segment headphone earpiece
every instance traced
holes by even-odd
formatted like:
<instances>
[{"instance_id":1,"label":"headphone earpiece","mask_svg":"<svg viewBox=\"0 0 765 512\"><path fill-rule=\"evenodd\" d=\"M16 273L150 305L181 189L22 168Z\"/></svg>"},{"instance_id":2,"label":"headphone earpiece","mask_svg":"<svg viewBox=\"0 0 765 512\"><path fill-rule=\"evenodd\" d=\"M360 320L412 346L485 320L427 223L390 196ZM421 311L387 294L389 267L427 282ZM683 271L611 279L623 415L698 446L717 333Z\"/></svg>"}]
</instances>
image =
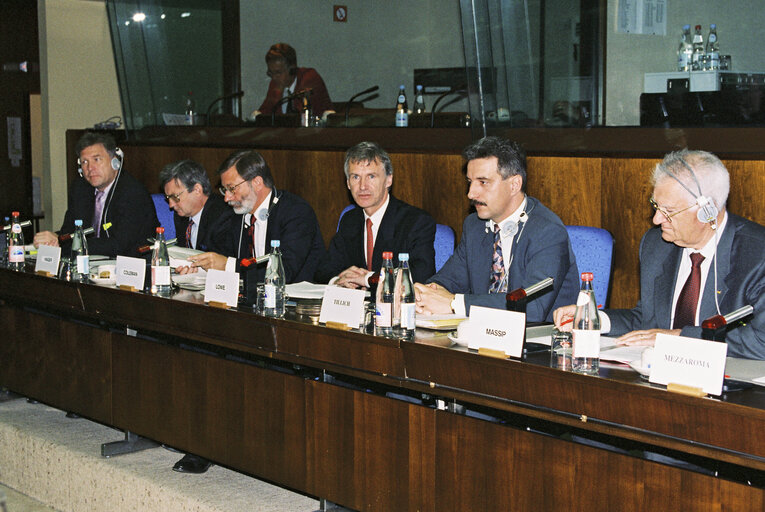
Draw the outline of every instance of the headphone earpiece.
<instances>
[{"instance_id":1,"label":"headphone earpiece","mask_svg":"<svg viewBox=\"0 0 765 512\"><path fill-rule=\"evenodd\" d=\"M706 196L698 196L696 201L699 208L697 212L697 218L700 222L705 223L716 224L717 217L719 212L712 199Z\"/></svg>"},{"instance_id":2,"label":"headphone earpiece","mask_svg":"<svg viewBox=\"0 0 765 512\"><path fill-rule=\"evenodd\" d=\"M111 166L113 170L120 170L121 168L122 162L124 158L124 154L120 148L116 148L115 151L115 156L111 161Z\"/></svg>"},{"instance_id":3,"label":"headphone earpiece","mask_svg":"<svg viewBox=\"0 0 765 512\"><path fill-rule=\"evenodd\" d=\"M83 173L81 165L81 161L79 157L77 160L77 171L80 177L83 177Z\"/></svg>"}]
</instances>

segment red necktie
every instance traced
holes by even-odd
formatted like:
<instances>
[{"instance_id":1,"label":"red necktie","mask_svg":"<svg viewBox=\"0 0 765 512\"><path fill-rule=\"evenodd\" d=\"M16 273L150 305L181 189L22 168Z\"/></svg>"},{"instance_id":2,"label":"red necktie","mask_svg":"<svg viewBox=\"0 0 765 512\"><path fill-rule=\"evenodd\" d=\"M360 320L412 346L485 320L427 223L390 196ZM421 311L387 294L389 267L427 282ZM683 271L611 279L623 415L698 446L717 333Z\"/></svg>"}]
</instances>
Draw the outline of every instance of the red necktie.
<instances>
[{"instance_id":1,"label":"red necktie","mask_svg":"<svg viewBox=\"0 0 765 512\"><path fill-rule=\"evenodd\" d=\"M192 243L192 227L194 223L193 219L190 219L187 226L186 233L186 247L189 248L193 248Z\"/></svg>"},{"instance_id":2,"label":"red necktie","mask_svg":"<svg viewBox=\"0 0 765 512\"><path fill-rule=\"evenodd\" d=\"M686 326L690 326L695 325L696 312L699 298L701 279L701 270L700 266L705 257L701 253L692 253L690 256L692 264L691 272L681 291L677 301L673 325L673 329L680 329Z\"/></svg>"},{"instance_id":3,"label":"red necktie","mask_svg":"<svg viewBox=\"0 0 765 512\"><path fill-rule=\"evenodd\" d=\"M372 222L370 218L367 218L366 223L366 249L367 269L371 271L372 269L372 264L374 244L374 238L372 230Z\"/></svg>"},{"instance_id":4,"label":"red necktie","mask_svg":"<svg viewBox=\"0 0 765 512\"><path fill-rule=\"evenodd\" d=\"M255 257L255 252L254 233L254 229L255 219L253 215L251 218L251 223L248 228L249 250L250 257Z\"/></svg>"}]
</instances>

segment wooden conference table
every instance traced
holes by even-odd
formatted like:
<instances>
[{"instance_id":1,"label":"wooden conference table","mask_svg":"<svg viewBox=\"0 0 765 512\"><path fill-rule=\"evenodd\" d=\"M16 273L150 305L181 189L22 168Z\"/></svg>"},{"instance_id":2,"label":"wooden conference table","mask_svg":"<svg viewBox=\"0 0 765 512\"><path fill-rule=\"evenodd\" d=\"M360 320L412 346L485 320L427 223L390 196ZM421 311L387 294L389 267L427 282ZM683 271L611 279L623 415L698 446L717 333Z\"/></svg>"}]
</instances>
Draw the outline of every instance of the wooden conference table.
<instances>
[{"instance_id":1,"label":"wooden conference table","mask_svg":"<svg viewBox=\"0 0 765 512\"><path fill-rule=\"evenodd\" d=\"M338 331L296 320L265 318L246 311L224 310L203 304L200 294L182 291L171 299L0 269L0 319L5 333L0 340L0 386L75 413L208 458L216 462L299 491L360 510L623 510L765 510L765 444L759 437L765 430L765 390L754 388L717 399L682 396L648 384L630 369L602 368L598 378L548 368L549 353L529 357L528 361L500 360L445 346L436 338L421 336L414 342L400 342L359 333ZM703 465L723 468L724 479L647 460L632 454L666 450L681 458L698 456ZM595 447L591 441L634 449L630 453ZM461 414L464 407L496 421Z\"/></svg>"}]
</instances>

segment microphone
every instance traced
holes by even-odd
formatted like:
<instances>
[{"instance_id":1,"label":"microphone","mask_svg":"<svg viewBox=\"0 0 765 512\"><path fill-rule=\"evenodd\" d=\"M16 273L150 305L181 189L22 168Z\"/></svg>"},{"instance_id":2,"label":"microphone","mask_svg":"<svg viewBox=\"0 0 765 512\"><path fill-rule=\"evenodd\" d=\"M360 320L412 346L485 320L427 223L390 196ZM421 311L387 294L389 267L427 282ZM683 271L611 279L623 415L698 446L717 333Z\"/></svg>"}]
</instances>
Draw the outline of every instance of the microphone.
<instances>
[{"instance_id":1,"label":"microphone","mask_svg":"<svg viewBox=\"0 0 765 512\"><path fill-rule=\"evenodd\" d=\"M62 234L58 235L58 239L59 243L62 243L71 240L73 233L65 233L67 234ZM95 231L93 227L88 227L83 230L83 236L87 236L94 233Z\"/></svg>"},{"instance_id":2,"label":"microphone","mask_svg":"<svg viewBox=\"0 0 765 512\"><path fill-rule=\"evenodd\" d=\"M20 227L22 228L27 227L32 225L32 223L30 220L26 220L19 223ZM3 231L10 231L12 228L12 224L8 224L8 225L3 226Z\"/></svg>"},{"instance_id":3,"label":"microphone","mask_svg":"<svg viewBox=\"0 0 765 512\"><path fill-rule=\"evenodd\" d=\"M212 109L218 102L230 99L242 97L245 91L241 90L236 92L224 95L215 99L214 101L210 103L206 112L206 124L209 125L210 119L210 113Z\"/></svg>"},{"instance_id":4,"label":"microphone","mask_svg":"<svg viewBox=\"0 0 765 512\"><path fill-rule=\"evenodd\" d=\"M348 127L350 105L355 99L359 97L376 91L380 88L378 84L356 94L351 97L348 101L345 106L345 127Z\"/></svg>"},{"instance_id":5,"label":"microphone","mask_svg":"<svg viewBox=\"0 0 765 512\"><path fill-rule=\"evenodd\" d=\"M275 116L278 107L284 103L288 102L305 95L310 95L312 92L312 88L306 88L288 95L281 98L277 101L273 108L272 113L272 126L274 126L275 120Z\"/></svg>"},{"instance_id":6,"label":"microphone","mask_svg":"<svg viewBox=\"0 0 765 512\"><path fill-rule=\"evenodd\" d=\"M155 239L147 238L150 243L150 245L141 246L137 249L140 254L144 254L153 249L153 245L156 241ZM177 238L173 238L166 241L166 246L171 246L177 244Z\"/></svg>"},{"instance_id":7,"label":"microphone","mask_svg":"<svg viewBox=\"0 0 765 512\"><path fill-rule=\"evenodd\" d=\"M243 258L240 262L240 266L247 268L251 266L251 265L260 264L268 260L271 254L270 252L265 254L257 257L247 258Z\"/></svg>"},{"instance_id":8,"label":"microphone","mask_svg":"<svg viewBox=\"0 0 765 512\"><path fill-rule=\"evenodd\" d=\"M456 90L452 89L445 92L440 95L436 100L433 105L431 113L431 128L435 127L434 126L434 122L435 118L436 108L438 104L442 99L451 94L458 94L464 97L467 93L467 90L463 89Z\"/></svg>"},{"instance_id":9,"label":"microphone","mask_svg":"<svg viewBox=\"0 0 765 512\"><path fill-rule=\"evenodd\" d=\"M732 323L753 313L754 309L751 305L746 305L725 315L715 315L706 319L701 322L702 332L702 338L706 340L717 341L724 341L724 328Z\"/></svg>"},{"instance_id":10,"label":"microphone","mask_svg":"<svg viewBox=\"0 0 765 512\"><path fill-rule=\"evenodd\" d=\"M506 310L513 311L525 312L526 300L531 296L553 285L554 280L550 276L540 281L525 288L519 288L506 294Z\"/></svg>"}]
</instances>

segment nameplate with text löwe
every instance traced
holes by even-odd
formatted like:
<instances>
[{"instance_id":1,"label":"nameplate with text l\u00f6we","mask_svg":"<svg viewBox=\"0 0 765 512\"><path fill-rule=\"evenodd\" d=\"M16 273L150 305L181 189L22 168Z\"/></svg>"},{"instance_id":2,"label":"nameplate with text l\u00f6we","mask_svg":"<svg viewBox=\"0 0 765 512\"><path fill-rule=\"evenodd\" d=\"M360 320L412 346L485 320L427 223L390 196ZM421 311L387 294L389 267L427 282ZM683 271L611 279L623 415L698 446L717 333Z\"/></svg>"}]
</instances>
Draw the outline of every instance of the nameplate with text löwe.
<instances>
[{"instance_id":1,"label":"nameplate with text l\u00f6we","mask_svg":"<svg viewBox=\"0 0 765 512\"><path fill-rule=\"evenodd\" d=\"M220 270L211 269L207 271L207 276L205 282L204 298L206 302L224 303L230 307L236 307L238 302L239 282L239 274L236 272L228 272Z\"/></svg>"}]
</instances>

